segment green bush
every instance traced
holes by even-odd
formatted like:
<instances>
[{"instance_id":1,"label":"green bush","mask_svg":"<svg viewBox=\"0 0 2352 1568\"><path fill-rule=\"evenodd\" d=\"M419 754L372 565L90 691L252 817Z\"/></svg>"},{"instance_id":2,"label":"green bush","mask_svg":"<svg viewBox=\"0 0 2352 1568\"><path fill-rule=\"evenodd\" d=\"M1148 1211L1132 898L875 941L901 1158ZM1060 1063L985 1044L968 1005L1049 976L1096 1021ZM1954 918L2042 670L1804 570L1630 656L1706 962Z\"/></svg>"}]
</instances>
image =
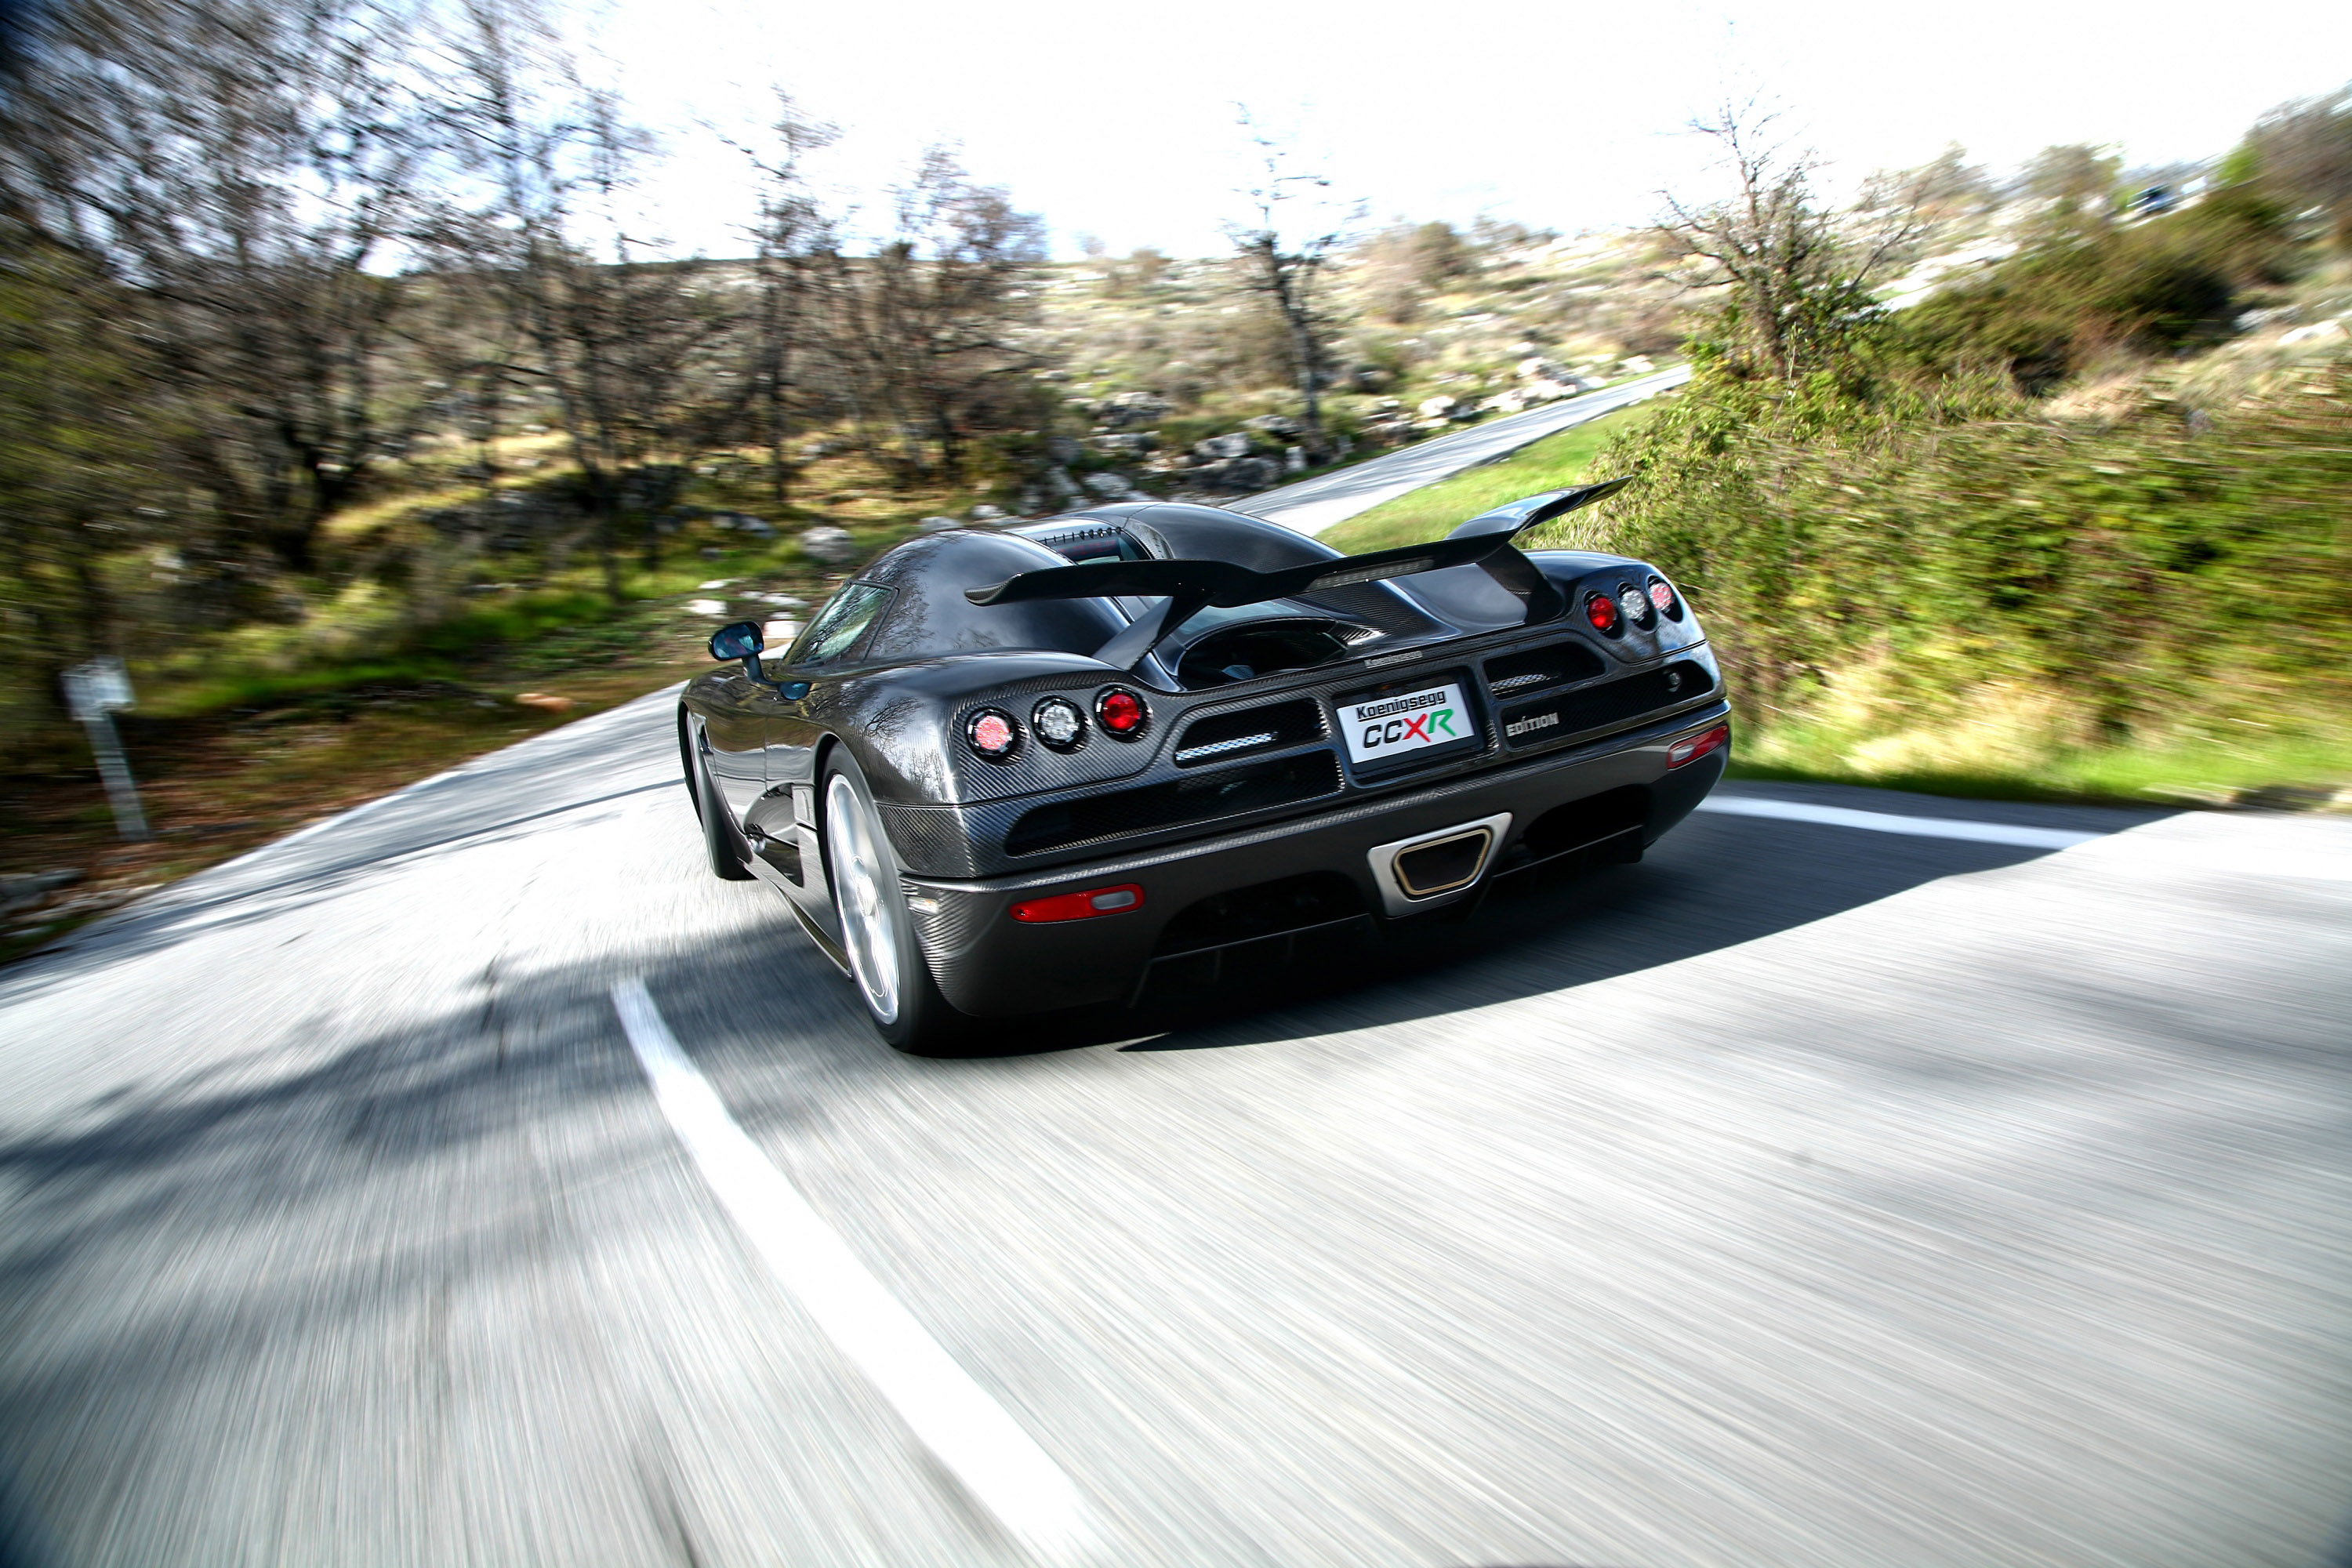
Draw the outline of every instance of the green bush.
<instances>
[{"instance_id":1,"label":"green bush","mask_svg":"<svg viewBox=\"0 0 2352 1568\"><path fill-rule=\"evenodd\" d=\"M2019 399L2001 408L1950 387L1938 405L1914 395L1776 389L1704 367L1685 397L1613 444L1595 467L1643 478L1594 517L1569 519L1542 542L1614 549L1655 562L1685 589L1733 668L1736 696L1754 721L1821 723L1843 704L1857 732L2007 706L2010 724L2042 727L2044 746L2224 733L2232 722L2318 729L2341 718L2352 689L2352 374L2339 365L2261 405L2210 417L2170 400L2151 382L2133 406L2102 424L2058 419Z\"/></svg>"}]
</instances>

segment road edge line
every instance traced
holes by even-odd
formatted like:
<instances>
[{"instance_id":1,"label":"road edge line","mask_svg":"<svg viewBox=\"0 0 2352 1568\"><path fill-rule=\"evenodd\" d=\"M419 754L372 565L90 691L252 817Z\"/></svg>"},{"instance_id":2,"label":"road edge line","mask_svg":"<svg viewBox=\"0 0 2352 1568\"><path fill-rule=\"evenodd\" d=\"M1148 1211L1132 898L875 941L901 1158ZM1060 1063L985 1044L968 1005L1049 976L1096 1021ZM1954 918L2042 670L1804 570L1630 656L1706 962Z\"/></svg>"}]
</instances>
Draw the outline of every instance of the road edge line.
<instances>
[{"instance_id":1,"label":"road edge line","mask_svg":"<svg viewBox=\"0 0 2352 1568\"><path fill-rule=\"evenodd\" d=\"M973 1380L868 1269L731 1118L714 1089L686 1057L639 977L614 983L610 994L630 1044L653 1089L656 1103L718 1200L775 1277L842 1352L866 1375L929 1449L990 1512L1030 1545L1057 1554L1089 1540L1084 1503L1074 1483L1024 1428Z\"/></svg>"},{"instance_id":2,"label":"road edge line","mask_svg":"<svg viewBox=\"0 0 2352 1568\"><path fill-rule=\"evenodd\" d=\"M2109 837L2106 833L2037 827L1961 819L1913 816L1749 796L1710 795L1698 803L1697 811L1843 827L1860 830L2055 850L2067 848Z\"/></svg>"}]
</instances>

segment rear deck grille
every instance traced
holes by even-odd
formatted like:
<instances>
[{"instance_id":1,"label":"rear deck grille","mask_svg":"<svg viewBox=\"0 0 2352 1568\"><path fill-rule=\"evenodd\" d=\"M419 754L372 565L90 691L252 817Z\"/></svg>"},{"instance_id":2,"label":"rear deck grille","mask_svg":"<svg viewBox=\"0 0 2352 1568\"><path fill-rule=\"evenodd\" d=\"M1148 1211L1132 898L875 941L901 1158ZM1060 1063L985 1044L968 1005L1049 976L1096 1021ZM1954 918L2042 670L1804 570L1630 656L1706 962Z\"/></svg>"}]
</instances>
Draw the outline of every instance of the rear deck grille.
<instances>
[{"instance_id":1,"label":"rear deck grille","mask_svg":"<svg viewBox=\"0 0 2352 1568\"><path fill-rule=\"evenodd\" d=\"M1321 738L1324 732L1319 705L1311 699L1296 699L1198 720L1187 727L1179 736L1173 758L1178 766L1189 766L1255 751L1301 743Z\"/></svg>"},{"instance_id":2,"label":"rear deck grille","mask_svg":"<svg viewBox=\"0 0 2352 1568\"><path fill-rule=\"evenodd\" d=\"M1021 816L1006 837L1005 853L1018 857L1119 836L1214 821L1338 793L1341 783L1339 763L1331 752L1319 751L1150 785L1038 806Z\"/></svg>"},{"instance_id":3,"label":"rear deck grille","mask_svg":"<svg viewBox=\"0 0 2352 1568\"><path fill-rule=\"evenodd\" d=\"M1498 697L1542 687L1585 679L1602 674L1606 668L1599 656L1580 641L1565 641L1488 660L1485 667L1490 691Z\"/></svg>"},{"instance_id":4,"label":"rear deck grille","mask_svg":"<svg viewBox=\"0 0 2352 1568\"><path fill-rule=\"evenodd\" d=\"M1533 700L1504 710L1502 728L1506 742L1516 749L1539 745L1702 696L1713 689L1713 679L1704 667L1689 661L1677 661L1664 668L1574 691Z\"/></svg>"}]
</instances>

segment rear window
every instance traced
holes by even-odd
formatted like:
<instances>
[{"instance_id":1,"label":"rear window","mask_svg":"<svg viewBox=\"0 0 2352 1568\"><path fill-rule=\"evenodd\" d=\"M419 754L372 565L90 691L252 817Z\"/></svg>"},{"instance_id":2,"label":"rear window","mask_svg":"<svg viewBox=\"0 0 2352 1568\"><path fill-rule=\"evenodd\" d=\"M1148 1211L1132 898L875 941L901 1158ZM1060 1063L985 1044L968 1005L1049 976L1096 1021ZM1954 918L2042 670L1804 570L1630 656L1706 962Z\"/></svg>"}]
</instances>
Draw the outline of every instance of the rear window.
<instances>
[{"instance_id":1,"label":"rear window","mask_svg":"<svg viewBox=\"0 0 2352 1568\"><path fill-rule=\"evenodd\" d=\"M794 666L829 661L848 654L893 596L892 590L869 584L852 583L841 589L821 610L793 646L787 662Z\"/></svg>"}]
</instances>

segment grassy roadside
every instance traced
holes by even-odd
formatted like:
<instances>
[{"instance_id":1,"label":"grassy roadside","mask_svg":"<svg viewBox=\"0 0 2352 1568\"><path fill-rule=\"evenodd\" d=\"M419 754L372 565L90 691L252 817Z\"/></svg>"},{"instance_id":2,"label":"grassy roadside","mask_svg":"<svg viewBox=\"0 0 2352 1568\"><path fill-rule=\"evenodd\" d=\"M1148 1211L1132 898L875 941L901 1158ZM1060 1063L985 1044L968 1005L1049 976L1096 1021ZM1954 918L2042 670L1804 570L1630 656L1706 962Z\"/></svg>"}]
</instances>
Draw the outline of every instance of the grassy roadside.
<instances>
[{"instance_id":1,"label":"grassy roadside","mask_svg":"<svg viewBox=\"0 0 2352 1568\"><path fill-rule=\"evenodd\" d=\"M2244 736L2211 736L2107 746L2073 744L2048 731L2032 704L1992 702L1953 711L1916 728L1892 731L1864 714L1748 726L1742 734L1731 776L1764 780L1834 783L1964 797L2171 805L2308 807L2352 805L2352 741L2273 731L2249 721ZM1610 439L1639 428L1662 405L1643 404L1546 438L1514 455L1392 500L1332 529L1321 537L1338 549L1355 553L1440 537L1454 524L1496 504L1596 478L1591 463Z\"/></svg>"},{"instance_id":2,"label":"grassy roadside","mask_svg":"<svg viewBox=\"0 0 2352 1568\"><path fill-rule=\"evenodd\" d=\"M1391 500L1331 528L1319 538L1346 553L1359 553L1439 538L1455 525L1497 504L1584 481L1593 458L1611 438L1649 416L1653 405L1643 404L1607 415L1539 440L1504 459L1480 466Z\"/></svg>"},{"instance_id":3,"label":"grassy roadside","mask_svg":"<svg viewBox=\"0 0 2352 1568\"><path fill-rule=\"evenodd\" d=\"M1924 743L1890 758L1848 738L1801 724L1749 731L1740 736L1729 777L1759 780L1840 784L1956 797L2058 803L2294 810L2352 810L2352 741L2289 736L2236 743L2209 740L2164 744L2045 748L2022 756L1972 752L1968 725L1906 737Z\"/></svg>"},{"instance_id":4,"label":"grassy roadside","mask_svg":"<svg viewBox=\"0 0 2352 1568\"><path fill-rule=\"evenodd\" d=\"M0 779L0 963L22 955L145 893L449 767L709 668L705 639L725 619L798 619L842 577L847 558L811 559L799 534L817 524L845 529L855 559L867 559L909 533L925 514L965 511L970 494L895 492L843 459L813 475L806 505L769 505L754 479L720 473L694 484L690 511L667 532L650 563L633 542L615 605L582 550L453 548L433 531L432 512L469 493L425 481L348 512L329 524L341 547L355 553L404 552L418 563L395 593L367 578L310 586L303 615L135 651L130 660L139 704L117 720L154 835L146 844L121 843L78 726L14 735ZM719 520L749 515L767 520L764 532Z\"/></svg>"}]
</instances>

